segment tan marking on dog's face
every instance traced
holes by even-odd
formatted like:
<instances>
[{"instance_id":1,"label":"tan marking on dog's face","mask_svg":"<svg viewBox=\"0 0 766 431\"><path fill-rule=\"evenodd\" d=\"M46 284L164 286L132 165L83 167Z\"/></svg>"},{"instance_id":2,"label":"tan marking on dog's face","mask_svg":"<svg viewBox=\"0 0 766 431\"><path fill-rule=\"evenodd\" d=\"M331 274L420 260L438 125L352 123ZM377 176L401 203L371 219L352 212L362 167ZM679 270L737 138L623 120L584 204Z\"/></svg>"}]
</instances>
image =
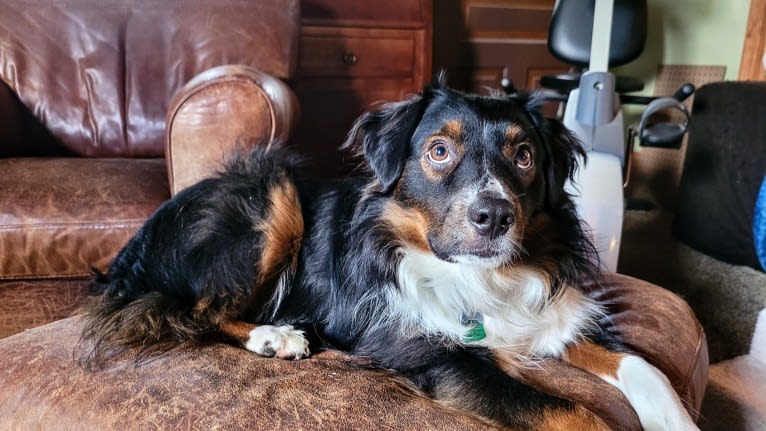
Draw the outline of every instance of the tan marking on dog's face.
<instances>
[{"instance_id":1,"label":"tan marking on dog's face","mask_svg":"<svg viewBox=\"0 0 766 431\"><path fill-rule=\"evenodd\" d=\"M565 360L576 366L599 376L605 376L615 378L617 377L617 371L622 361L626 355L622 353L609 351L603 347L590 342L581 342L570 346L563 356Z\"/></svg>"},{"instance_id":2,"label":"tan marking on dog's face","mask_svg":"<svg viewBox=\"0 0 766 431\"><path fill-rule=\"evenodd\" d=\"M519 143L519 139L524 135L524 131L522 127L516 124L511 124L507 129L505 135L505 141L501 148L502 155L508 160L512 161L515 154L516 147Z\"/></svg>"},{"instance_id":3,"label":"tan marking on dog's face","mask_svg":"<svg viewBox=\"0 0 766 431\"><path fill-rule=\"evenodd\" d=\"M517 124L512 124L507 127L505 135L506 141L511 143L515 143L523 138L525 134L523 127Z\"/></svg>"},{"instance_id":4,"label":"tan marking on dog's face","mask_svg":"<svg viewBox=\"0 0 766 431\"><path fill-rule=\"evenodd\" d=\"M425 251L430 251L428 244L426 234L429 224L427 215L419 210L413 208L407 209L403 208L393 201L389 201L381 215L382 220L399 240L404 244Z\"/></svg>"},{"instance_id":5,"label":"tan marking on dog's face","mask_svg":"<svg viewBox=\"0 0 766 431\"><path fill-rule=\"evenodd\" d=\"M269 196L271 204L268 218L257 228L263 232L264 238L260 263L260 277L259 284L267 280L278 278L279 274L288 266L294 263L297 257L304 231L304 225L296 188L291 182L283 182L271 190Z\"/></svg>"},{"instance_id":6,"label":"tan marking on dog's face","mask_svg":"<svg viewBox=\"0 0 766 431\"><path fill-rule=\"evenodd\" d=\"M462 138L463 128L463 124L457 119L453 120L447 121L442 129L442 133L450 137L456 141L460 141Z\"/></svg>"}]
</instances>

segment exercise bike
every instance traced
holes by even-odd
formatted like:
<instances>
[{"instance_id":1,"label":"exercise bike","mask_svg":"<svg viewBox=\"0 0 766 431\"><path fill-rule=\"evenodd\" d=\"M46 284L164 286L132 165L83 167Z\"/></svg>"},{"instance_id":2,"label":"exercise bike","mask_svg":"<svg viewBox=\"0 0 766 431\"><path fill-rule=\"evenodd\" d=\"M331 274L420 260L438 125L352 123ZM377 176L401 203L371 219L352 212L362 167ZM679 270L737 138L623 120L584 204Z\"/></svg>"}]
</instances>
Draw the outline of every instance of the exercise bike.
<instances>
[{"instance_id":1,"label":"exercise bike","mask_svg":"<svg viewBox=\"0 0 766 431\"><path fill-rule=\"evenodd\" d=\"M605 271L616 272L621 238L625 200L623 190L628 173L630 145L638 138L642 146L680 148L688 124L689 114L682 102L694 92L694 86L686 83L671 97L645 97L625 94L643 89L643 85L639 80L628 77L617 77L609 71L609 67L623 65L637 58L644 49L647 27L647 6L645 0L558 0L554 7L549 30L548 48L555 57L584 71L543 77L540 82L548 99L565 103L563 123L579 137L587 154L587 163L581 163L573 181L567 182L566 189L573 196L579 216L586 224L598 253L598 265ZM625 132L622 104L647 104L638 126ZM657 112L675 110L681 113L681 121L655 121ZM516 92L511 82L504 78L500 83L508 94Z\"/></svg>"}]
</instances>

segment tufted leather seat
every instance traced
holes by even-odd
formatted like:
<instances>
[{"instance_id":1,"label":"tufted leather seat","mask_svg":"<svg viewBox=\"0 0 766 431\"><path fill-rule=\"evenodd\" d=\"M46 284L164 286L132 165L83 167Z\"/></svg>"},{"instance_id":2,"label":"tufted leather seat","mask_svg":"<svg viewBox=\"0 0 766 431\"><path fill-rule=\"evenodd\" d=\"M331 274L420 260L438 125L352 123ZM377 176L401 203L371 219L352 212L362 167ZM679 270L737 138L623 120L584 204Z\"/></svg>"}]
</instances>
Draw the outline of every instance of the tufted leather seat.
<instances>
[{"instance_id":1,"label":"tufted leather seat","mask_svg":"<svg viewBox=\"0 0 766 431\"><path fill-rule=\"evenodd\" d=\"M68 315L76 305L93 267L103 269L151 213L173 193L219 166L224 154L236 147L287 139L298 114L296 98L283 81L292 78L296 67L300 9L298 0L224 0L213 2L201 0L66 0L42 3L31 0L0 2L0 337ZM209 134L211 121L217 126L225 120L228 126Z\"/></svg>"}]
</instances>

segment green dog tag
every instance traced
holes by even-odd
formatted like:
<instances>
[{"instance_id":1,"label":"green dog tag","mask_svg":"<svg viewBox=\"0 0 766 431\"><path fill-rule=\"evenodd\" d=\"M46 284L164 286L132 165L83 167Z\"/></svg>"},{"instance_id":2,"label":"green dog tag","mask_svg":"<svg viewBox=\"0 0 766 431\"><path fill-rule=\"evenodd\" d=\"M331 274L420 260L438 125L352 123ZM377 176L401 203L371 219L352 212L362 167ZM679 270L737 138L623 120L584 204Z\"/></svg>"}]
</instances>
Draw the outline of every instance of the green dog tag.
<instances>
[{"instance_id":1,"label":"green dog tag","mask_svg":"<svg viewBox=\"0 0 766 431\"><path fill-rule=\"evenodd\" d=\"M469 329L467 333L463 339L466 342L476 342L486 338L486 333L484 327L482 323L477 321L471 321L469 324Z\"/></svg>"},{"instance_id":2,"label":"green dog tag","mask_svg":"<svg viewBox=\"0 0 766 431\"><path fill-rule=\"evenodd\" d=\"M466 335L462 338L464 342L477 342L487 337L483 323L483 316L479 313L473 313L469 315L463 314L461 317L461 324L468 328Z\"/></svg>"}]
</instances>

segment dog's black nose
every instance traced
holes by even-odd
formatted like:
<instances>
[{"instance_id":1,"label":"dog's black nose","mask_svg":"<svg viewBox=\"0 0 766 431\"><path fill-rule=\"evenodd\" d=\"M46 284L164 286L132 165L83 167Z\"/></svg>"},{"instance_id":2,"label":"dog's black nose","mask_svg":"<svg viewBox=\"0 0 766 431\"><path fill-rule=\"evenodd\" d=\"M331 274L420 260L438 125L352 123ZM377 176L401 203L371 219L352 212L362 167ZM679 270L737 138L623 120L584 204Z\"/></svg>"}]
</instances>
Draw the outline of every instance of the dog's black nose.
<instances>
[{"instance_id":1,"label":"dog's black nose","mask_svg":"<svg viewBox=\"0 0 766 431\"><path fill-rule=\"evenodd\" d=\"M513 206L511 202L506 199L492 196L485 196L479 195L475 201L469 206L468 213L469 221L479 234L495 238L507 232L514 222Z\"/></svg>"}]
</instances>

